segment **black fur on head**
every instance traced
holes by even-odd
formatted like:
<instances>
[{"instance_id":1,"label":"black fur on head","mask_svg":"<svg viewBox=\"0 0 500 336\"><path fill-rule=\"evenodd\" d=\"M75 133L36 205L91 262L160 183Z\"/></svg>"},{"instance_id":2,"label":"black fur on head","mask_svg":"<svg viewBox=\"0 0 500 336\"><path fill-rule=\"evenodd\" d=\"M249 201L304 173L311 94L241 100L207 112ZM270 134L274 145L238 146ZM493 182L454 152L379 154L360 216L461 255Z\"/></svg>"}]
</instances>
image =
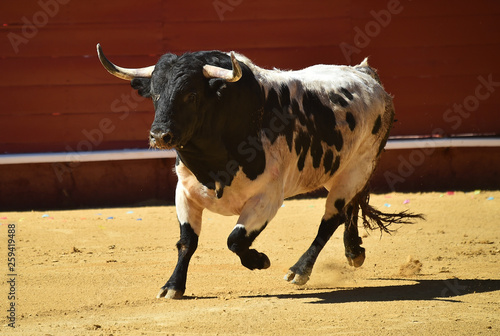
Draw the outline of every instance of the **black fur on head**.
<instances>
[{"instance_id":1,"label":"black fur on head","mask_svg":"<svg viewBox=\"0 0 500 336\"><path fill-rule=\"evenodd\" d=\"M229 83L222 79L214 78L206 78L203 73L203 66L208 64L228 69L232 67L230 56L218 51L205 52L187 53L181 56L170 54L163 55L156 65L151 78L134 78L131 83L132 87L137 90L140 95L152 99L155 107L155 118L151 128L151 134L169 134L169 138L162 139L158 137L159 143L154 144L158 147L173 148L186 145L194 137L220 130L227 126L228 118L237 119L242 117L240 109L247 109L241 102L243 97L245 102L255 102L259 100L255 95L260 95L260 90L250 70L245 64L241 63L243 75L239 82ZM254 103L250 103L250 108L258 108ZM247 113L247 117L254 113ZM253 85L247 85L253 81Z\"/></svg>"},{"instance_id":2,"label":"black fur on head","mask_svg":"<svg viewBox=\"0 0 500 336\"><path fill-rule=\"evenodd\" d=\"M207 78L202 70L206 64L226 69L232 69L231 57L227 54L217 51L202 51L178 56L171 54L163 55L156 65L151 78L134 78L130 84L140 95L153 99L155 115L150 134L150 145L157 148L176 149L180 159L197 177L200 182L211 187L218 179L214 178L219 172L227 172L228 162L236 164L236 170L232 170L224 184L229 185L239 166L252 180L263 171L265 164L264 153L259 151L250 162L238 146L253 138L260 140L259 134L261 126L264 95L259 83L250 69L246 64L239 62L242 72L241 78L233 83L219 78Z\"/></svg>"}]
</instances>

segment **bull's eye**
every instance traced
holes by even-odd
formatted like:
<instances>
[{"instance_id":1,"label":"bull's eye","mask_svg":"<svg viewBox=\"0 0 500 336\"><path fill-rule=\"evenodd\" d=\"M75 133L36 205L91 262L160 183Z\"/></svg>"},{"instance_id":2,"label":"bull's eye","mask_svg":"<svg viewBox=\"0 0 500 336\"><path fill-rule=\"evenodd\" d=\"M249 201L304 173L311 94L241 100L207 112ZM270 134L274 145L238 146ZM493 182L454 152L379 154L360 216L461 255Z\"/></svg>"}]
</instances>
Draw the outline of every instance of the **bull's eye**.
<instances>
[{"instance_id":1,"label":"bull's eye","mask_svg":"<svg viewBox=\"0 0 500 336\"><path fill-rule=\"evenodd\" d=\"M160 99L160 95L158 94L153 94L152 97L154 101L158 101Z\"/></svg>"},{"instance_id":2,"label":"bull's eye","mask_svg":"<svg viewBox=\"0 0 500 336\"><path fill-rule=\"evenodd\" d=\"M187 95L186 94L185 101L185 102L190 103L195 103L197 98L197 94L196 92L192 92Z\"/></svg>"}]
</instances>

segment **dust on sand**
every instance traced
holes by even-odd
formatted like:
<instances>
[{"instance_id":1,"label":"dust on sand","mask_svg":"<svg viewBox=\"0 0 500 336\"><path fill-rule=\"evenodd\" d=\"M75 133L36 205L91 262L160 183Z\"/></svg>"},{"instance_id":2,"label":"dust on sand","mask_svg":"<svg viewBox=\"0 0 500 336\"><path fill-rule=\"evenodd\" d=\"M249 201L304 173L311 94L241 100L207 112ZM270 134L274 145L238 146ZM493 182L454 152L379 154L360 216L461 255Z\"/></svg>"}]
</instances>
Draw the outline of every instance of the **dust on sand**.
<instances>
[{"instance_id":1,"label":"dust on sand","mask_svg":"<svg viewBox=\"0 0 500 336\"><path fill-rule=\"evenodd\" d=\"M420 273L423 265L422 264L419 260L415 259L411 256L408 256L408 260L403 264L400 266L398 275L405 277L409 277L417 275Z\"/></svg>"},{"instance_id":2,"label":"dust on sand","mask_svg":"<svg viewBox=\"0 0 500 336\"><path fill-rule=\"evenodd\" d=\"M191 261L185 300L158 300L154 297L174 268L177 257L176 244L179 232L174 207L119 208L66 211L0 213L0 241L3 275L0 287L1 335L154 335L159 334L192 335L233 335L237 334L268 335L366 334L375 335L500 335L500 191L473 193L443 193L372 195L371 204L387 212L409 210L425 214L428 220L401 227L392 235L361 231L367 259L361 268L349 267L345 258L342 239L343 227L339 228L320 255L309 283L298 288L283 280L284 275L314 239L323 213L324 199L289 200L255 242L253 247L267 254L271 260L271 268L260 271L250 271L241 266L237 257L226 248L226 240L235 223L235 217L224 217L206 212L198 250ZM8 327L7 310L11 301L7 299L10 288L6 278L8 224L16 224L16 246L15 329Z\"/></svg>"}]
</instances>

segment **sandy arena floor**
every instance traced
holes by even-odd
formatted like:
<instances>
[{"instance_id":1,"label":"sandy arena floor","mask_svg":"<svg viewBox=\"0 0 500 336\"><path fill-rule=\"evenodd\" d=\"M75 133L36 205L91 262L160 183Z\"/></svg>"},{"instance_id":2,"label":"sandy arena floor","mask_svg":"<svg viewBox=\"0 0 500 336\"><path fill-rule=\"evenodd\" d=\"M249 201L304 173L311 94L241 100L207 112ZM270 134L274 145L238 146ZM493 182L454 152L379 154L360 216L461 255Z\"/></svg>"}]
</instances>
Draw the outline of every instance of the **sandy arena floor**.
<instances>
[{"instance_id":1,"label":"sandy arena floor","mask_svg":"<svg viewBox=\"0 0 500 336\"><path fill-rule=\"evenodd\" d=\"M175 246L179 232L174 207L122 208L40 212L0 213L0 243L2 275L0 286L0 334L39 335L284 335L500 335L500 191L490 192L372 195L371 204L386 212L408 209L426 214L427 220L403 226L393 235L361 231L367 255L364 265L357 269L349 267L344 256L341 227L321 253L308 285L298 288L283 280L284 275L311 243L316 233L323 211L324 199L289 200L252 246L268 255L272 264L268 270L250 271L240 265L239 258L226 248L226 239L235 224L236 217L222 217L206 211L199 247L191 262L185 300L154 299L159 289L169 277L175 265L177 252ZM9 224L15 224L15 300L8 299L10 289L7 253ZM15 302L15 329L8 326L7 311L11 302Z\"/></svg>"}]
</instances>

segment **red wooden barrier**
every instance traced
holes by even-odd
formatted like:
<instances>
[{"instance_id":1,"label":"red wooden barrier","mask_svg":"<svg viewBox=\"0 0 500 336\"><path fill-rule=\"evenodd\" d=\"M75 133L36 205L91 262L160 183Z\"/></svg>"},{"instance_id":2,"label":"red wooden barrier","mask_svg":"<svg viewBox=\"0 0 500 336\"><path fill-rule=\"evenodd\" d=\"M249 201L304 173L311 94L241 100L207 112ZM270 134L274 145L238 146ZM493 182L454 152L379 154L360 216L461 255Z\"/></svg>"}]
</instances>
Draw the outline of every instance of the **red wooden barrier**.
<instances>
[{"instance_id":1,"label":"red wooden barrier","mask_svg":"<svg viewBox=\"0 0 500 336\"><path fill-rule=\"evenodd\" d=\"M207 49L233 50L243 53L260 66L287 69L299 69L318 63L355 64L370 55L370 64L378 69L387 91L394 95L397 121L391 135L472 134L500 134L500 63L497 58L500 53L500 1L494 0L439 2L427 0L345 0L335 1L307 0L216 0L194 1L150 0L90 0L86 1L64 0L0 1L0 153L14 153L131 148L146 148L148 131L153 118L152 103L136 95L128 83L110 76L97 61L95 46L99 41L112 62L129 67L139 67L154 64L161 54L168 52L179 53Z\"/></svg>"},{"instance_id":2,"label":"red wooden barrier","mask_svg":"<svg viewBox=\"0 0 500 336\"><path fill-rule=\"evenodd\" d=\"M452 6L444 2L380 0L376 1L271 1L225 0L178 2L164 0L124 1L96 1L41 0L37 1L5 1L0 4L0 70L2 74L0 108L0 125L8 125L0 134L0 152L64 151L68 147L75 148L85 137L82 131L98 128L99 120L110 118L117 127L92 149L121 148L126 144L145 146L145 135L153 118L151 103L143 101L125 106L130 114L124 121L119 119L124 106L115 101L132 94L129 86L106 73L96 59L95 45L99 41L111 59L117 63L132 67L154 64L162 53L209 49L236 50L245 54L259 65L287 69L297 69L318 63L355 64L370 55L370 64L378 68L386 88L395 96L398 123L393 130L393 135L429 135L435 128L442 128L446 134L475 133L499 134L500 124L496 116L500 102L500 95L495 92L474 106L458 126L455 113L445 113L456 104L463 104L466 98L474 95L481 76L500 83L500 66L496 59L500 53L499 2L483 0L473 6L467 1L455 1Z\"/></svg>"}]
</instances>

